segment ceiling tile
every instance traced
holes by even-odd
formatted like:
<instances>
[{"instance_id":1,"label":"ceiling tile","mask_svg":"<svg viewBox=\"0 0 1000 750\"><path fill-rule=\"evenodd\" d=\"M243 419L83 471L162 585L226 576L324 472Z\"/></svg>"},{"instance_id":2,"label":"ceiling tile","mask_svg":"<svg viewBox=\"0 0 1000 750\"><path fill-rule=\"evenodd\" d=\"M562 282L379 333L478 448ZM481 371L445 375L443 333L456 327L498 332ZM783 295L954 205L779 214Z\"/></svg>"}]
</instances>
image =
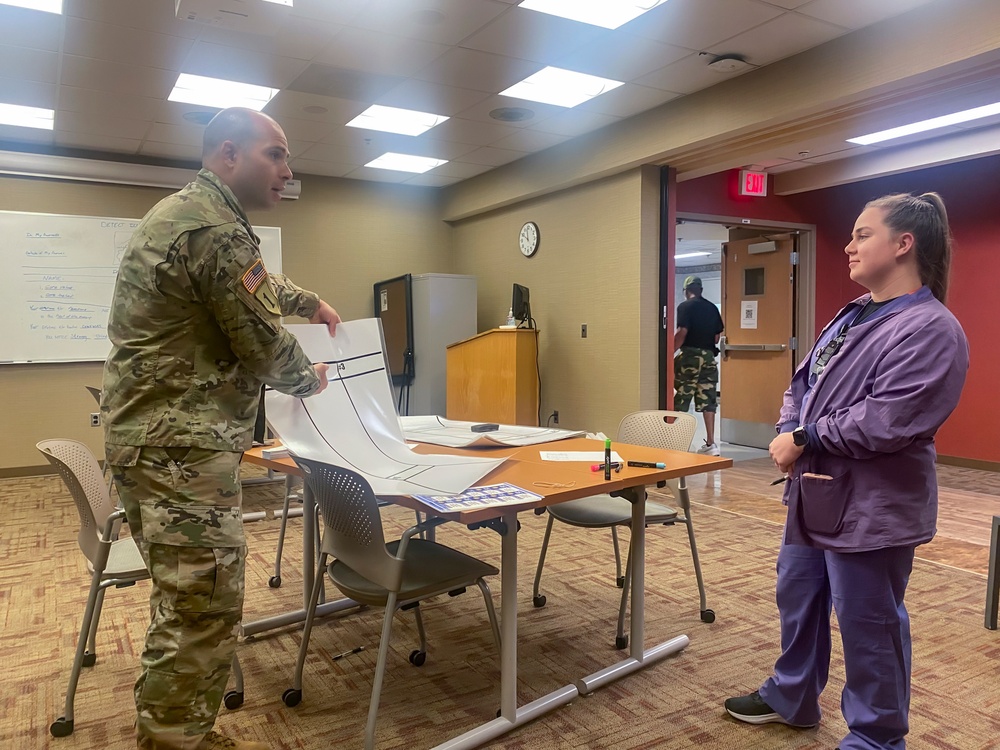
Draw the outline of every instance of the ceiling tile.
<instances>
[{"instance_id":1,"label":"ceiling tile","mask_svg":"<svg viewBox=\"0 0 1000 750\"><path fill-rule=\"evenodd\" d=\"M157 122L150 127L146 136L147 140L160 143L181 145L189 147L187 152L190 158L200 157L205 127L197 125L179 125Z\"/></svg>"},{"instance_id":2,"label":"ceiling tile","mask_svg":"<svg viewBox=\"0 0 1000 750\"><path fill-rule=\"evenodd\" d=\"M793 10L811 1L809 0L766 0L770 4L786 9Z\"/></svg>"},{"instance_id":3,"label":"ceiling tile","mask_svg":"<svg viewBox=\"0 0 1000 750\"><path fill-rule=\"evenodd\" d=\"M66 54L112 61L129 65L140 59L149 67L178 71L194 42L190 39L151 32L124 26L108 24L69 16L66 20L66 39L63 50Z\"/></svg>"},{"instance_id":4,"label":"ceiling tile","mask_svg":"<svg viewBox=\"0 0 1000 750\"><path fill-rule=\"evenodd\" d=\"M361 179L369 181L392 183L402 183L414 176L413 173L394 171L396 170L386 170L361 166L348 173L346 177L350 179Z\"/></svg>"},{"instance_id":5,"label":"ceiling tile","mask_svg":"<svg viewBox=\"0 0 1000 750\"><path fill-rule=\"evenodd\" d=\"M499 148L522 151L530 153L540 151L567 140L569 136L543 132L531 129L520 129L510 135L495 141L491 144Z\"/></svg>"},{"instance_id":6,"label":"ceiling tile","mask_svg":"<svg viewBox=\"0 0 1000 750\"><path fill-rule=\"evenodd\" d=\"M203 76L237 81L276 88L285 88L308 66L306 61L288 57L281 57L255 51L202 42L198 41L193 47L190 53L183 63L182 72Z\"/></svg>"},{"instance_id":7,"label":"ceiling tile","mask_svg":"<svg viewBox=\"0 0 1000 750\"><path fill-rule=\"evenodd\" d=\"M613 36L596 39L570 55L559 58L554 65L558 67L624 82L632 80L690 54L693 50L630 34L618 33Z\"/></svg>"},{"instance_id":8,"label":"ceiling tile","mask_svg":"<svg viewBox=\"0 0 1000 750\"><path fill-rule=\"evenodd\" d=\"M416 72L414 77L444 85L495 93L505 89L538 71L542 66L536 63L459 47L453 48L423 69Z\"/></svg>"},{"instance_id":9,"label":"ceiling tile","mask_svg":"<svg viewBox=\"0 0 1000 750\"><path fill-rule=\"evenodd\" d=\"M627 83L579 105L573 109L584 112L596 112L621 117L628 117L653 108L678 97L679 94L654 88Z\"/></svg>"},{"instance_id":10,"label":"ceiling tile","mask_svg":"<svg viewBox=\"0 0 1000 750\"><path fill-rule=\"evenodd\" d=\"M152 156L172 159L180 161L188 162L193 164L200 163L200 148L173 143L167 143L148 140L141 145L139 153L146 156Z\"/></svg>"},{"instance_id":11,"label":"ceiling tile","mask_svg":"<svg viewBox=\"0 0 1000 750\"><path fill-rule=\"evenodd\" d=\"M449 49L445 45L360 29L344 28L316 58L317 62L338 67L361 69L383 75L407 76L443 55Z\"/></svg>"},{"instance_id":12,"label":"ceiling tile","mask_svg":"<svg viewBox=\"0 0 1000 750\"><path fill-rule=\"evenodd\" d=\"M307 60L312 60L326 47L332 43L335 36L345 27L340 25L290 15L273 36L243 33L238 31L210 26L205 26L200 38L201 41L227 46L254 50L271 55Z\"/></svg>"},{"instance_id":13,"label":"ceiling tile","mask_svg":"<svg viewBox=\"0 0 1000 750\"><path fill-rule=\"evenodd\" d=\"M59 74L59 53L19 46L0 45L0 71L4 77L18 78L45 83L57 83Z\"/></svg>"},{"instance_id":14,"label":"ceiling tile","mask_svg":"<svg viewBox=\"0 0 1000 750\"><path fill-rule=\"evenodd\" d=\"M19 46L26 48L59 52L62 36L62 18L55 14L41 12L0 4L0 26L3 30L3 42L8 43L15 43Z\"/></svg>"},{"instance_id":15,"label":"ceiling tile","mask_svg":"<svg viewBox=\"0 0 1000 750\"><path fill-rule=\"evenodd\" d=\"M846 29L793 13L787 13L750 31L739 34L711 47L708 51L718 54L738 53L753 65L759 66L772 63L833 39L846 33Z\"/></svg>"},{"instance_id":16,"label":"ceiling tile","mask_svg":"<svg viewBox=\"0 0 1000 750\"><path fill-rule=\"evenodd\" d=\"M219 112L219 108L214 108L177 102L162 101L151 119L155 122L183 126L193 126L200 127L203 131L205 123L185 119L185 114L191 113L210 119Z\"/></svg>"},{"instance_id":17,"label":"ceiling tile","mask_svg":"<svg viewBox=\"0 0 1000 750\"><path fill-rule=\"evenodd\" d=\"M348 100L363 101L370 101L382 95L402 82L402 77L377 74L366 71L330 66L317 63L312 63L287 87L298 92Z\"/></svg>"},{"instance_id":18,"label":"ceiling tile","mask_svg":"<svg viewBox=\"0 0 1000 750\"><path fill-rule=\"evenodd\" d=\"M296 0L290 15L295 17L318 20L330 23L343 25L353 22L367 7L370 0L337 0L333 3L329 0Z\"/></svg>"},{"instance_id":19,"label":"ceiling tile","mask_svg":"<svg viewBox=\"0 0 1000 750\"><path fill-rule=\"evenodd\" d=\"M132 139L96 134L87 134L76 132L59 131L57 135L58 141L61 146L102 152L113 153L136 154L141 143L140 139Z\"/></svg>"},{"instance_id":20,"label":"ceiling tile","mask_svg":"<svg viewBox=\"0 0 1000 750\"><path fill-rule=\"evenodd\" d=\"M494 95L459 113L460 118L468 120L477 120L487 123L497 123L516 128L528 127L558 113L565 112L567 108L504 96ZM495 117L491 117L489 113L510 108L529 111L532 116L519 120L499 120Z\"/></svg>"},{"instance_id":21,"label":"ceiling tile","mask_svg":"<svg viewBox=\"0 0 1000 750\"><path fill-rule=\"evenodd\" d=\"M197 38L206 27L191 21L177 19L174 11L175 3L143 0L64 0L64 13L65 17L83 18L192 39Z\"/></svg>"},{"instance_id":22,"label":"ceiling tile","mask_svg":"<svg viewBox=\"0 0 1000 750\"><path fill-rule=\"evenodd\" d=\"M355 169L357 165L336 164L331 162L324 162L298 158L289 163L297 178L300 174L305 175L316 175L338 177L343 177L351 171Z\"/></svg>"},{"instance_id":23,"label":"ceiling tile","mask_svg":"<svg viewBox=\"0 0 1000 750\"><path fill-rule=\"evenodd\" d=\"M430 187L442 187L459 182L461 178L443 176L430 172L419 174L404 182L408 185L414 185Z\"/></svg>"},{"instance_id":24,"label":"ceiling tile","mask_svg":"<svg viewBox=\"0 0 1000 750\"><path fill-rule=\"evenodd\" d=\"M626 25L629 33L654 39L681 47L697 50L705 49L724 40L779 16L784 10L755 0L671 0Z\"/></svg>"},{"instance_id":25,"label":"ceiling tile","mask_svg":"<svg viewBox=\"0 0 1000 750\"><path fill-rule=\"evenodd\" d=\"M506 6L487 0L372 0L363 14L354 17L353 25L372 30L390 33L398 33L400 28L407 28L407 37L450 45L458 44L502 13L509 10Z\"/></svg>"},{"instance_id":26,"label":"ceiling tile","mask_svg":"<svg viewBox=\"0 0 1000 750\"><path fill-rule=\"evenodd\" d=\"M567 136L575 136L598 129L619 121L621 118L595 112L574 111L572 110L546 118L536 125L532 125L530 129Z\"/></svg>"},{"instance_id":27,"label":"ceiling tile","mask_svg":"<svg viewBox=\"0 0 1000 750\"><path fill-rule=\"evenodd\" d=\"M86 113L58 110L56 114L56 126L58 130L75 132L94 135L103 135L138 140L144 137L148 128L148 123L142 120L124 117L118 117L103 113Z\"/></svg>"},{"instance_id":28,"label":"ceiling tile","mask_svg":"<svg viewBox=\"0 0 1000 750\"><path fill-rule=\"evenodd\" d=\"M6 78L0 77L0 102L25 106L54 109L57 101L57 87L53 84L14 78Z\"/></svg>"},{"instance_id":29,"label":"ceiling tile","mask_svg":"<svg viewBox=\"0 0 1000 750\"><path fill-rule=\"evenodd\" d=\"M432 170L424 174L430 174L441 175L463 179L475 176L491 170L492 166L485 164L473 164L468 162L458 161L451 161Z\"/></svg>"},{"instance_id":30,"label":"ceiling tile","mask_svg":"<svg viewBox=\"0 0 1000 750\"><path fill-rule=\"evenodd\" d=\"M481 30L461 42L461 47L554 66L557 60L612 35L611 30L566 19L549 14L515 8L500 16Z\"/></svg>"},{"instance_id":31,"label":"ceiling tile","mask_svg":"<svg viewBox=\"0 0 1000 750\"><path fill-rule=\"evenodd\" d=\"M410 78L404 81L376 99L375 103L382 105L433 113L450 117L461 111L482 101L489 96L486 92L442 85Z\"/></svg>"},{"instance_id":32,"label":"ceiling tile","mask_svg":"<svg viewBox=\"0 0 1000 750\"><path fill-rule=\"evenodd\" d=\"M492 147L481 147L462 156L461 158L463 162L493 166L499 166L516 160L525 156L524 152L517 151Z\"/></svg>"},{"instance_id":33,"label":"ceiling tile","mask_svg":"<svg viewBox=\"0 0 1000 750\"><path fill-rule=\"evenodd\" d=\"M289 141L316 143L320 141L337 126L329 123L318 121L286 117L280 119L279 123Z\"/></svg>"},{"instance_id":34,"label":"ceiling tile","mask_svg":"<svg viewBox=\"0 0 1000 750\"><path fill-rule=\"evenodd\" d=\"M118 94L145 96L166 99L176 82L177 73L172 71L143 66L138 64L126 65L90 58L67 56L63 56L62 84L73 87L106 91Z\"/></svg>"},{"instance_id":35,"label":"ceiling tile","mask_svg":"<svg viewBox=\"0 0 1000 750\"><path fill-rule=\"evenodd\" d=\"M452 118L432 129L435 137L444 140L473 145L489 145L523 129L499 122L481 122L459 118Z\"/></svg>"},{"instance_id":36,"label":"ceiling tile","mask_svg":"<svg viewBox=\"0 0 1000 750\"><path fill-rule=\"evenodd\" d=\"M813 0L800 6L798 12L811 17L850 29L857 29L908 11L932 1L930 0L880 0L876 3L869 0Z\"/></svg>"},{"instance_id":37,"label":"ceiling tile","mask_svg":"<svg viewBox=\"0 0 1000 750\"><path fill-rule=\"evenodd\" d=\"M342 126L365 110L369 106L366 102L301 92L285 88L277 94L263 110L280 122L285 118L309 120Z\"/></svg>"},{"instance_id":38,"label":"ceiling tile","mask_svg":"<svg viewBox=\"0 0 1000 750\"><path fill-rule=\"evenodd\" d=\"M751 71L752 67L738 73L718 74L707 66L715 56L695 54L673 63L638 79L635 83L645 86L681 94L688 94L709 87Z\"/></svg>"},{"instance_id":39,"label":"ceiling tile","mask_svg":"<svg viewBox=\"0 0 1000 750\"><path fill-rule=\"evenodd\" d=\"M111 117L132 118L150 121L155 119L163 104L162 100L146 97L100 91L63 85L58 90L58 109L94 115L105 115Z\"/></svg>"}]
</instances>

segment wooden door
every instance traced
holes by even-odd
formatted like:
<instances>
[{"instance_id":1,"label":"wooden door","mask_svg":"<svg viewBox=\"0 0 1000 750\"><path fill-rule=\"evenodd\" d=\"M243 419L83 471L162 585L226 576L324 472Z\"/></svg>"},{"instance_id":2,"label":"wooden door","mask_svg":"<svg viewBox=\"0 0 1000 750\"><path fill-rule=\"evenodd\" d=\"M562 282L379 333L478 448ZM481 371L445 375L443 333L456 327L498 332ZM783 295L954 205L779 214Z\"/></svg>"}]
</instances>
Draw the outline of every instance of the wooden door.
<instances>
[{"instance_id":1,"label":"wooden door","mask_svg":"<svg viewBox=\"0 0 1000 750\"><path fill-rule=\"evenodd\" d=\"M769 241L765 238L732 240L723 246L722 281L723 296L722 309L725 331L720 347L721 439L730 443L765 448L774 436L774 427L793 369L795 274L795 236L783 236Z\"/></svg>"}]
</instances>

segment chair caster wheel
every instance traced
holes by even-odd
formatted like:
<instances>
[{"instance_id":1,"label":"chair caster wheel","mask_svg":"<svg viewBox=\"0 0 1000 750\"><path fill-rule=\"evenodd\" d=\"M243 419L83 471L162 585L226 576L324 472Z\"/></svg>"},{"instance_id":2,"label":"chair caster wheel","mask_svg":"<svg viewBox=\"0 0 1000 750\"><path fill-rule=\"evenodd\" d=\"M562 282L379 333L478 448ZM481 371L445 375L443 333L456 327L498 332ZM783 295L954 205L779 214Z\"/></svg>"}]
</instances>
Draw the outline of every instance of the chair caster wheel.
<instances>
[{"instance_id":1,"label":"chair caster wheel","mask_svg":"<svg viewBox=\"0 0 1000 750\"><path fill-rule=\"evenodd\" d=\"M543 595L537 595L532 598L533 607L538 608L544 607L547 601L546 597Z\"/></svg>"},{"instance_id":2,"label":"chair caster wheel","mask_svg":"<svg viewBox=\"0 0 1000 750\"><path fill-rule=\"evenodd\" d=\"M418 667L423 666L425 662L426 658L426 652L419 650L413 650L409 655L409 660L411 664Z\"/></svg>"},{"instance_id":3,"label":"chair caster wheel","mask_svg":"<svg viewBox=\"0 0 1000 750\"><path fill-rule=\"evenodd\" d=\"M274 588L278 588L281 586L282 580L280 575L275 575L270 578L268 582L269 587Z\"/></svg>"},{"instance_id":4,"label":"chair caster wheel","mask_svg":"<svg viewBox=\"0 0 1000 750\"><path fill-rule=\"evenodd\" d=\"M82 660L82 667L91 667L95 665L97 660L97 656L96 653L86 652L85 653Z\"/></svg>"},{"instance_id":5,"label":"chair caster wheel","mask_svg":"<svg viewBox=\"0 0 1000 750\"><path fill-rule=\"evenodd\" d=\"M50 725L50 732L53 737L65 737L73 733L74 724L73 720L66 720L65 717L60 717Z\"/></svg>"},{"instance_id":6,"label":"chair caster wheel","mask_svg":"<svg viewBox=\"0 0 1000 750\"><path fill-rule=\"evenodd\" d=\"M624 576L620 576L616 578L616 586L619 588L624 588L625 578Z\"/></svg>"},{"instance_id":7,"label":"chair caster wheel","mask_svg":"<svg viewBox=\"0 0 1000 750\"><path fill-rule=\"evenodd\" d=\"M302 696L302 691L299 689L289 688L282 694L282 699L286 706L293 707L300 703Z\"/></svg>"},{"instance_id":8,"label":"chair caster wheel","mask_svg":"<svg viewBox=\"0 0 1000 750\"><path fill-rule=\"evenodd\" d=\"M224 704L228 710L235 710L242 706L244 702L244 692L230 691L224 695Z\"/></svg>"},{"instance_id":9,"label":"chair caster wheel","mask_svg":"<svg viewBox=\"0 0 1000 750\"><path fill-rule=\"evenodd\" d=\"M705 623L711 623L715 621L716 617L715 612L711 609L706 609L701 612L701 620Z\"/></svg>"},{"instance_id":10,"label":"chair caster wheel","mask_svg":"<svg viewBox=\"0 0 1000 750\"><path fill-rule=\"evenodd\" d=\"M628 647L629 640L628 636L617 636L615 642L615 647L619 650L623 650Z\"/></svg>"}]
</instances>

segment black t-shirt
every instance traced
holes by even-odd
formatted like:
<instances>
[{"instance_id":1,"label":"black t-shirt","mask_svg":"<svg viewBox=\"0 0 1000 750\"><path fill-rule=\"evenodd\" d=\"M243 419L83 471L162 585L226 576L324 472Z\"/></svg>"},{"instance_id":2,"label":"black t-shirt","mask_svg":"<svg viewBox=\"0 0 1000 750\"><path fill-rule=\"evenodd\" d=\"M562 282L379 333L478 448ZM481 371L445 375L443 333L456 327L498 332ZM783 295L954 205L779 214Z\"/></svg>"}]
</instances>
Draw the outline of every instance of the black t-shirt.
<instances>
[{"instance_id":1,"label":"black t-shirt","mask_svg":"<svg viewBox=\"0 0 1000 750\"><path fill-rule=\"evenodd\" d=\"M677 309L677 327L686 329L686 335L682 346L689 347L695 347L708 350L715 350L715 337L724 330L722 318L715 304L701 297L695 297L682 302Z\"/></svg>"}]
</instances>

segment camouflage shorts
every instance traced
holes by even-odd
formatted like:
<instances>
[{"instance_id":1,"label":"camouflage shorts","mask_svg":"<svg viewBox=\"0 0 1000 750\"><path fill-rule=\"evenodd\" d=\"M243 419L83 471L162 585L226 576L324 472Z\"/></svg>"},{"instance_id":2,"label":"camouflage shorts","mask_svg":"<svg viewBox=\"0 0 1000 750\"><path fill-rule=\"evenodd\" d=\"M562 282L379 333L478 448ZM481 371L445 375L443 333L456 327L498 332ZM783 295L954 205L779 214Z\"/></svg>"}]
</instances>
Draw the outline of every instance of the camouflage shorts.
<instances>
[{"instance_id":1,"label":"camouflage shorts","mask_svg":"<svg viewBox=\"0 0 1000 750\"><path fill-rule=\"evenodd\" d=\"M150 622L141 659L141 673L135 687L138 733L164 746L188 747L212 729L227 683L241 623L244 589L245 538L243 533L239 471L240 453L181 447L174 448L107 445L107 458L129 522L129 528L151 573Z\"/></svg>"},{"instance_id":2,"label":"camouflage shorts","mask_svg":"<svg viewBox=\"0 0 1000 750\"><path fill-rule=\"evenodd\" d=\"M674 410L686 412L693 398L696 412L716 412L718 403L717 392L718 372L713 351L692 347L682 347L674 359Z\"/></svg>"}]
</instances>

